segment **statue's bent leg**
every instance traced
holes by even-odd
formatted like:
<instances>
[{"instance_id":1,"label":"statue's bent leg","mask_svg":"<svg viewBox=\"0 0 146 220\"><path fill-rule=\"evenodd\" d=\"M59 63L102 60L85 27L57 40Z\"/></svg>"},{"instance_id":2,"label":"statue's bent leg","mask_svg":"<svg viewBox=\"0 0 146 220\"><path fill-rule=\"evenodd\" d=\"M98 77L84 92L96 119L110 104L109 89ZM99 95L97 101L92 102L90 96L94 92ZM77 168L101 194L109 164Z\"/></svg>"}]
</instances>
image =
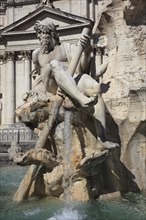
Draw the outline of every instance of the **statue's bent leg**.
<instances>
[{"instance_id":1,"label":"statue's bent leg","mask_svg":"<svg viewBox=\"0 0 146 220\"><path fill-rule=\"evenodd\" d=\"M119 144L117 143L112 142L107 140L106 133L106 118L105 105L102 97L99 93L98 98L98 104L97 102L94 106L94 111L93 115L95 127L96 128L97 138L98 140L101 144L103 149L111 149L117 147L119 147Z\"/></svg>"},{"instance_id":2,"label":"statue's bent leg","mask_svg":"<svg viewBox=\"0 0 146 220\"><path fill-rule=\"evenodd\" d=\"M88 75L86 74L84 74L78 83L78 87L85 95L90 96L98 96L98 101L94 106L92 111L89 110L89 113L93 112L92 114L94 121L96 131L97 135L97 140L100 141L103 149L109 149L117 147L119 147L120 146L116 143L111 142L107 140L106 133L106 117L104 100L103 99L100 90L100 84Z\"/></svg>"},{"instance_id":3,"label":"statue's bent leg","mask_svg":"<svg viewBox=\"0 0 146 220\"><path fill-rule=\"evenodd\" d=\"M78 88L74 80L70 74L66 71L61 63L56 60L54 60L50 62L50 66L52 71L53 76L54 76L57 83L59 87L63 90L74 99L80 103L82 105L80 106L86 107L95 101L94 97L88 97L81 92Z\"/></svg>"},{"instance_id":4,"label":"statue's bent leg","mask_svg":"<svg viewBox=\"0 0 146 220\"><path fill-rule=\"evenodd\" d=\"M86 74L83 74L80 79L77 86L78 86L79 90L83 92L86 96L93 97L98 96L98 95L100 92L100 84L90 76Z\"/></svg>"}]
</instances>

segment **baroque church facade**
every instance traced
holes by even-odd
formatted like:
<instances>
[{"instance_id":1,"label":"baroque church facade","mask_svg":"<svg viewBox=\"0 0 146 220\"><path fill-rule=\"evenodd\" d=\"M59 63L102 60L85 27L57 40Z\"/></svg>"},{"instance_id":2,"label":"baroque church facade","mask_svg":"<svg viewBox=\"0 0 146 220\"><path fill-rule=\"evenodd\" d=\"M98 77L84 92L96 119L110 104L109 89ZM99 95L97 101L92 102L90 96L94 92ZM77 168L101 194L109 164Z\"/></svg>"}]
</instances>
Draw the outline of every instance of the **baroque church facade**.
<instances>
[{"instance_id":1,"label":"baroque church facade","mask_svg":"<svg viewBox=\"0 0 146 220\"><path fill-rule=\"evenodd\" d=\"M14 134L9 138L9 134L5 134L3 130L7 129L6 133L10 132L11 128L18 120L15 115L15 111L23 102L23 94L32 88L34 80L33 72L34 68L31 57L32 51L38 47L39 43L34 30L34 25L37 20L41 20L50 21L57 25L61 41L66 42L73 43L73 44L77 42L82 32L83 28L93 23L97 16L98 8L100 1L96 0L57 0L53 1L23 0L3 0L0 4L0 53L0 118L1 140L13 139Z\"/></svg>"}]
</instances>

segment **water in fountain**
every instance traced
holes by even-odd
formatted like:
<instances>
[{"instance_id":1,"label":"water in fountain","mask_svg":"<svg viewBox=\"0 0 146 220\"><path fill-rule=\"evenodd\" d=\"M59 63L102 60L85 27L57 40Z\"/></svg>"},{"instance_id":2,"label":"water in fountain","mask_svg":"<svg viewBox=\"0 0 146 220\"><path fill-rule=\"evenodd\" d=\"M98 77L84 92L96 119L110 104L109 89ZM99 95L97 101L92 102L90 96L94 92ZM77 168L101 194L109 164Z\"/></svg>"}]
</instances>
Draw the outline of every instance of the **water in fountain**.
<instances>
[{"instance_id":1,"label":"water in fountain","mask_svg":"<svg viewBox=\"0 0 146 220\"><path fill-rule=\"evenodd\" d=\"M72 139L71 123L72 117L72 112L70 111L65 111L64 129L64 159L63 157L64 165L64 173L62 185L64 190L64 200L67 204L70 200L70 188L72 184L73 167L72 160L72 152L73 154L72 147L72 143L71 145Z\"/></svg>"},{"instance_id":2,"label":"water in fountain","mask_svg":"<svg viewBox=\"0 0 146 220\"><path fill-rule=\"evenodd\" d=\"M64 130L64 146L65 144L64 151L64 159L63 157L64 165L64 173L62 185L64 190L63 198L65 203L65 207L54 215L53 217L49 218L49 220L78 220L82 219L83 216L79 214L79 213L75 207L75 203L71 198L71 193L70 189L72 185L73 171L73 166L72 159L73 153L72 146L71 141L72 143L72 133L71 126L72 116L72 112L70 111L65 111Z\"/></svg>"},{"instance_id":3,"label":"water in fountain","mask_svg":"<svg viewBox=\"0 0 146 220\"><path fill-rule=\"evenodd\" d=\"M3 220L50 220L68 220L114 220L130 220L128 219L137 220L145 220L146 212L145 206L146 202L146 193L140 194L130 193L125 196L125 198L120 198L104 201L96 201L80 202L75 204L73 208L68 208L64 202L56 198L43 198L45 199L32 198L27 201L24 201L20 203L13 202L12 198L22 178L26 172L27 168L23 167L15 166L10 166L8 167L0 167L0 219Z\"/></svg>"},{"instance_id":4,"label":"water in fountain","mask_svg":"<svg viewBox=\"0 0 146 220\"><path fill-rule=\"evenodd\" d=\"M80 215L78 211L79 210L74 209L70 207L71 208L66 207L64 208L58 212L52 217L47 220L81 220L83 219L83 215Z\"/></svg>"},{"instance_id":5,"label":"water in fountain","mask_svg":"<svg viewBox=\"0 0 146 220\"><path fill-rule=\"evenodd\" d=\"M26 167L13 166L5 167L0 167L0 219L11 220L102 220L130 220L128 219L137 220L145 220L146 212L145 206L146 202L146 194L137 194L131 193L127 194L125 198L122 198L104 201L96 201L82 202L76 203L70 202L70 194L69 187L72 183L72 179L68 182L66 181L70 175L71 177L73 169L71 162L72 149L71 146L71 125L70 121L71 117L70 112L66 112L65 127L65 140L66 144L65 151L65 157L64 159L67 165L65 168L65 176L63 182L64 187L65 191L65 202L58 199L52 198L43 198L45 199L32 198L27 201L24 201L20 203L13 202L12 198L17 189L22 178L26 172Z\"/></svg>"}]
</instances>

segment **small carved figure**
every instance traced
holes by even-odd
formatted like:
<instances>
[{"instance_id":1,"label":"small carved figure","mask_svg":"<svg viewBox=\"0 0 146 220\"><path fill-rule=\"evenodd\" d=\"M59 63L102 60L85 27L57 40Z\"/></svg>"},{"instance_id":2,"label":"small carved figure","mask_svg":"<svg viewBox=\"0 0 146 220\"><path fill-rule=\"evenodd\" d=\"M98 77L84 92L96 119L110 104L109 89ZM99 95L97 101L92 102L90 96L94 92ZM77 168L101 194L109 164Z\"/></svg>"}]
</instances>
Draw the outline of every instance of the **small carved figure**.
<instances>
[{"instance_id":1,"label":"small carved figure","mask_svg":"<svg viewBox=\"0 0 146 220\"><path fill-rule=\"evenodd\" d=\"M49 6L49 7L54 8L53 4L53 0L40 0L40 2L38 6L36 7L40 7L44 5Z\"/></svg>"}]
</instances>

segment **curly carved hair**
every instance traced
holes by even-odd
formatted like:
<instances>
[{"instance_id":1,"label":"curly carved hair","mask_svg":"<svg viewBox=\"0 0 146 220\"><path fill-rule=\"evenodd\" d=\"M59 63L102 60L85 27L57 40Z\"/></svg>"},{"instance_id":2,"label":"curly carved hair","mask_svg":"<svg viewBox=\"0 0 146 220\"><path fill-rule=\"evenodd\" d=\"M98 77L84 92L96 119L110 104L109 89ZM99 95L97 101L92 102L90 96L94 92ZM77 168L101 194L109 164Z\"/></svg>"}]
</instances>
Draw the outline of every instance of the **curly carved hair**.
<instances>
[{"instance_id":1,"label":"curly carved hair","mask_svg":"<svg viewBox=\"0 0 146 220\"><path fill-rule=\"evenodd\" d=\"M47 34L53 37L57 44L61 44L60 43L59 35L56 29L57 26L56 26L51 22L47 24L46 24L43 22L38 20L38 22L37 20L34 26L34 31L35 29L36 33L40 33Z\"/></svg>"}]
</instances>

